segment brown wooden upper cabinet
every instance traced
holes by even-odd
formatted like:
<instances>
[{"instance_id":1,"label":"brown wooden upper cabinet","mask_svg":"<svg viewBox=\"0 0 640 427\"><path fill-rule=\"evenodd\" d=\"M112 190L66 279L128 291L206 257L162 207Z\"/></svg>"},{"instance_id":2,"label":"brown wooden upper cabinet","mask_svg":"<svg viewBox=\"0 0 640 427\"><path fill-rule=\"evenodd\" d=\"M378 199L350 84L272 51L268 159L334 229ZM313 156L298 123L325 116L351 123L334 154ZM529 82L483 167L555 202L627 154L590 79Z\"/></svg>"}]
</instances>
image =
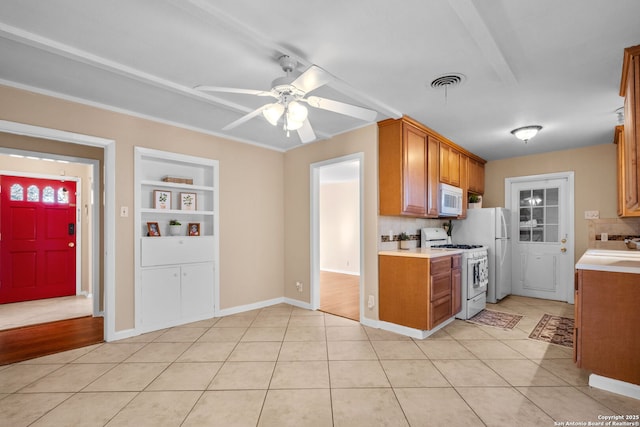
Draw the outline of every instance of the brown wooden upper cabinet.
<instances>
[{"instance_id":1,"label":"brown wooden upper cabinet","mask_svg":"<svg viewBox=\"0 0 640 427\"><path fill-rule=\"evenodd\" d=\"M380 215L391 216L407 216L429 218L438 218L437 198L438 194L438 184L442 182L462 188L466 202L467 190L480 194L484 193L484 160L467 151L411 118L405 116L400 119L388 119L378 123L379 153L379 205ZM465 216L466 208L461 217Z\"/></svg>"},{"instance_id":2,"label":"brown wooden upper cabinet","mask_svg":"<svg viewBox=\"0 0 640 427\"><path fill-rule=\"evenodd\" d=\"M640 45L624 49L620 95L625 97L624 106L624 176L622 182L625 208L629 212L640 210L640 133L637 128L640 118Z\"/></svg>"},{"instance_id":3,"label":"brown wooden upper cabinet","mask_svg":"<svg viewBox=\"0 0 640 427\"><path fill-rule=\"evenodd\" d=\"M452 185L453 186L460 187L461 182L460 177L460 166L461 156L460 152L451 146L443 142L440 142L439 151L440 160L439 158L440 171L439 176L440 182Z\"/></svg>"},{"instance_id":4,"label":"brown wooden upper cabinet","mask_svg":"<svg viewBox=\"0 0 640 427\"><path fill-rule=\"evenodd\" d=\"M418 217L437 217L437 162L438 150L437 141L430 138L420 124L408 118L398 119L391 119L379 122L379 192L380 214L389 216L402 215Z\"/></svg>"},{"instance_id":5,"label":"brown wooden upper cabinet","mask_svg":"<svg viewBox=\"0 0 640 427\"><path fill-rule=\"evenodd\" d=\"M484 194L484 184L485 180L484 169L484 163L476 159L469 157L468 160L468 191L473 193L480 194Z\"/></svg>"}]
</instances>

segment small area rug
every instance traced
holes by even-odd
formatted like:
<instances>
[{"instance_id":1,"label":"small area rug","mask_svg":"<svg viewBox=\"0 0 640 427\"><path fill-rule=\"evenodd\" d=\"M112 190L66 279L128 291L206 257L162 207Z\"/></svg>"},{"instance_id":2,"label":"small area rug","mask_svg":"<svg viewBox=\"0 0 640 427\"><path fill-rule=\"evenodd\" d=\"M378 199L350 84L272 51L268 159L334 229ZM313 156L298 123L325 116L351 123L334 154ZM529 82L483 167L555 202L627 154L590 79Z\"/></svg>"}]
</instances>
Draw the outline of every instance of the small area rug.
<instances>
[{"instance_id":1,"label":"small area rug","mask_svg":"<svg viewBox=\"0 0 640 427\"><path fill-rule=\"evenodd\" d=\"M546 342L572 348L573 346L574 324L574 319L558 316L548 314L544 314L542 318L538 323L529 336L529 338Z\"/></svg>"},{"instance_id":2,"label":"small area rug","mask_svg":"<svg viewBox=\"0 0 640 427\"><path fill-rule=\"evenodd\" d=\"M484 309L480 312L468 320L469 322L477 324L507 329L513 329L524 316L501 312Z\"/></svg>"}]
</instances>

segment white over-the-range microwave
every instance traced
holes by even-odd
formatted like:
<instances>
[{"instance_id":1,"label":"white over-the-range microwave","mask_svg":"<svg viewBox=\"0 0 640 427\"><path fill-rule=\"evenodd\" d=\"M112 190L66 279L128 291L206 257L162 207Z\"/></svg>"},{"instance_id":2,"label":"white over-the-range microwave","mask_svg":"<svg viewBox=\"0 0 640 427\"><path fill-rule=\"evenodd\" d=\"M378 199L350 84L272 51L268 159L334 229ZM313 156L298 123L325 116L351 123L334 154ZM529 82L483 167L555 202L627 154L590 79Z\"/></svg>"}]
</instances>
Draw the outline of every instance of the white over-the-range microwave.
<instances>
[{"instance_id":1,"label":"white over-the-range microwave","mask_svg":"<svg viewBox=\"0 0 640 427\"><path fill-rule=\"evenodd\" d=\"M458 216L462 214L463 194L463 189L443 183L439 184L438 204L439 216Z\"/></svg>"}]
</instances>

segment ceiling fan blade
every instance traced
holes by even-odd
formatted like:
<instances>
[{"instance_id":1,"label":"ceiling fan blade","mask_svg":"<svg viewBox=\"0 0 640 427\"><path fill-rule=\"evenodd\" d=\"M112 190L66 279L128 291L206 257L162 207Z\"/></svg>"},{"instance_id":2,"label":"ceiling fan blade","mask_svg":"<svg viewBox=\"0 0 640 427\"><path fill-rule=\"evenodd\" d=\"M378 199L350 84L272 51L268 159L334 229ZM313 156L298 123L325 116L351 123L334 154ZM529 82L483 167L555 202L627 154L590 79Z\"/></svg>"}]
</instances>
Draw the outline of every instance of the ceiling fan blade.
<instances>
[{"instance_id":1,"label":"ceiling fan blade","mask_svg":"<svg viewBox=\"0 0 640 427\"><path fill-rule=\"evenodd\" d=\"M270 91L266 91L247 89L235 88L221 87L200 85L194 88L194 89L206 92L220 92L233 93L254 95L261 96L274 96Z\"/></svg>"},{"instance_id":2,"label":"ceiling fan blade","mask_svg":"<svg viewBox=\"0 0 640 427\"><path fill-rule=\"evenodd\" d=\"M301 128L297 129L297 131L302 143L306 143L314 141L316 138L315 132L314 132L308 119L305 119Z\"/></svg>"},{"instance_id":3,"label":"ceiling fan blade","mask_svg":"<svg viewBox=\"0 0 640 427\"><path fill-rule=\"evenodd\" d=\"M372 110L341 102L324 98L314 96L310 96L305 99L307 103L313 107L330 111L345 115L351 116L369 122L374 121L378 113Z\"/></svg>"},{"instance_id":4,"label":"ceiling fan blade","mask_svg":"<svg viewBox=\"0 0 640 427\"><path fill-rule=\"evenodd\" d=\"M224 131L232 129L257 116L266 108L271 104L267 104L243 116L237 120L227 125L223 128L221 129Z\"/></svg>"},{"instance_id":5,"label":"ceiling fan blade","mask_svg":"<svg viewBox=\"0 0 640 427\"><path fill-rule=\"evenodd\" d=\"M333 78L330 74L323 69L315 65L312 65L302 74L290 84L305 93L308 93L332 80Z\"/></svg>"}]
</instances>

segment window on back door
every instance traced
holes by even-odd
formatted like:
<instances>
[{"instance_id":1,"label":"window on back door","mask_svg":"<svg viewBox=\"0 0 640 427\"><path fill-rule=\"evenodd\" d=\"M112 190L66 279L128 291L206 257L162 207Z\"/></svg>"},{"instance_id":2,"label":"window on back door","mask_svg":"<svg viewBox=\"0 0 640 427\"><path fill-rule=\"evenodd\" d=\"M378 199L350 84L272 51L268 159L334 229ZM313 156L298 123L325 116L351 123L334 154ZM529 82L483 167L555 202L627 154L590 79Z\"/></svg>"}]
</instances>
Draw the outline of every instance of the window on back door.
<instances>
[{"instance_id":1,"label":"window on back door","mask_svg":"<svg viewBox=\"0 0 640 427\"><path fill-rule=\"evenodd\" d=\"M541 188L522 190L519 193L519 242L545 243L557 243L559 240L559 188Z\"/></svg>"}]
</instances>

